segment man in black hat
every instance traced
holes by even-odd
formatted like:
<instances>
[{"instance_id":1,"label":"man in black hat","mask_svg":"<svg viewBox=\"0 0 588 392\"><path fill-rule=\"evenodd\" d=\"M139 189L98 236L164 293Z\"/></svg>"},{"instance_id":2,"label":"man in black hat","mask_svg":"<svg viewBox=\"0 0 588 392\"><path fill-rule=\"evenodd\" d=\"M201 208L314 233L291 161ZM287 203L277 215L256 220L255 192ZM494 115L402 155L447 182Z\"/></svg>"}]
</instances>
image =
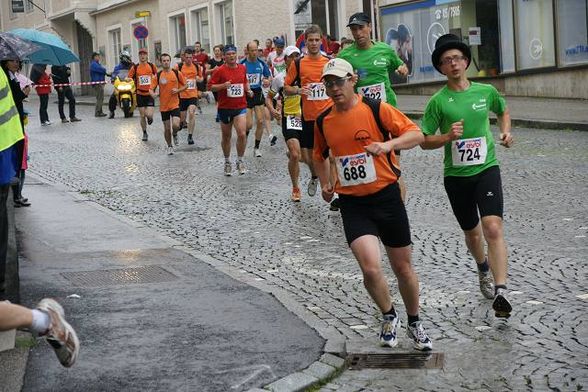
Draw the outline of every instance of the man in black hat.
<instances>
[{"instance_id":1,"label":"man in black hat","mask_svg":"<svg viewBox=\"0 0 588 392\"><path fill-rule=\"evenodd\" d=\"M465 74L471 60L470 48L453 34L445 34L437 40L432 56L432 63L436 69L447 77L447 84L431 98L425 110L422 124L425 140L421 145L423 149L445 148L444 168L444 185L455 216L464 232L466 245L477 263L480 289L485 298L492 299L496 317L509 318L512 307L506 296L507 266L507 253L503 230L503 196L499 166L495 154L494 138L491 132L488 113L492 111L497 115L500 132L500 144L509 148L513 142L509 112L504 99L492 85L470 82ZM486 257L484 239L488 248ZM438 128L441 134L436 134Z\"/></svg>"},{"instance_id":2,"label":"man in black hat","mask_svg":"<svg viewBox=\"0 0 588 392\"><path fill-rule=\"evenodd\" d=\"M397 106L396 96L391 86L390 75L396 73L404 76L408 75L408 68L393 49L386 43L371 40L371 21L369 16L361 11L351 16L347 25L350 29L355 42L351 45L340 51L337 57L345 60L352 64L354 70L359 77L356 86L357 92L366 97L377 99L388 103L395 107ZM406 196L406 188L404 180L401 176L399 182L403 201ZM396 151L397 157L401 151Z\"/></svg>"}]
</instances>

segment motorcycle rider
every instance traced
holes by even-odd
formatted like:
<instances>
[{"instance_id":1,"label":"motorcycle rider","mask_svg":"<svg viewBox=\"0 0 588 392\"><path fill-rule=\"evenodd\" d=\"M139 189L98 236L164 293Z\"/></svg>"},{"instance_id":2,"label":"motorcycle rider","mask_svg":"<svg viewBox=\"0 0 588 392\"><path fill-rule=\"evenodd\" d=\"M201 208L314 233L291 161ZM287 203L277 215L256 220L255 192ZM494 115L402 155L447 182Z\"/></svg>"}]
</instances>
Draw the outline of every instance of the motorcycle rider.
<instances>
[{"instance_id":1,"label":"motorcycle rider","mask_svg":"<svg viewBox=\"0 0 588 392\"><path fill-rule=\"evenodd\" d=\"M128 51L125 50L120 53L119 58L120 62L115 66L113 71L111 75L111 81L113 84L117 77L123 81L128 75L129 71L133 64L131 57ZM116 91L113 92L109 100L109 110L110 112L109 119L113 119L118 102L117 101Z\"/></svg>"}]
</instances>

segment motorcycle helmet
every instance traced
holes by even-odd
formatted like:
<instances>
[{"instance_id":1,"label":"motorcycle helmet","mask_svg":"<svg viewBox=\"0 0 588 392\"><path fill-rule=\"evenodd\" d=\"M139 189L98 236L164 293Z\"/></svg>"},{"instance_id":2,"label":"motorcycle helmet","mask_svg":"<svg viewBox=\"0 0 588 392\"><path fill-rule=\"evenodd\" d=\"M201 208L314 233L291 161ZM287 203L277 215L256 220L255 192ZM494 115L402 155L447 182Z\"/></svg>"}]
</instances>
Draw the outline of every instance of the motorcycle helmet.
<instances>
[{"instance_id":1,"label":"motorcycle helmet","mask_svg":"<svg viewBox=\"0 0 588 392\"><path fill-rule=\"evenodd\" d=\"M129 52L125 50L126 51L122 51L119 56L119 59L121 63L128 64L132 63L131 57Z\"/></svg>"}]
</instances>

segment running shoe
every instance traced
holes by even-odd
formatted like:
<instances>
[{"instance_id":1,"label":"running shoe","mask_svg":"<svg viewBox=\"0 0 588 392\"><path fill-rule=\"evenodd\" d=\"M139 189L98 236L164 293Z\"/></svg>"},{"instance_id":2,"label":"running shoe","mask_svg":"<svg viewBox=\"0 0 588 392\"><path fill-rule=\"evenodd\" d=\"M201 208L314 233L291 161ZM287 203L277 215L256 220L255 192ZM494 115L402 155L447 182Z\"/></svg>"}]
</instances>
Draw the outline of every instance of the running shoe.
<instances>
[{"instance_id":1,"label":"running shoe","mask_svg":"<svg viewBox=\"0 0 588 392\"><path fill-rule=\"evenodd\" d=\"M340 209L340 202L339 198L335 198L331 201L330 206L330 211L339 211Z\"/></svg>"},{"instance_id":2,"label":"running shoe","mask_svg":"<svg viewBox=\"0 0 588 392\"><path fill-rule=\"evenodd\" d=\"M179 142L177 134L176 134L174 135L173 136L173 141L174 145L177 145L175 146L179 145Z\"/></svg>"},{"instance_id":3,"label":"running shoe","mask_svg":"<svg viewBox=\"0 0 588 392\"><path fill-rule=\"evenodd\" d=\"M153 123L153 118L147 118L147 122L149 126L150 125Z\"/></svg>"},{"instance_id":4,"label":"running shoe","mask_svg":"<svg viewBox=\"0 0 588 392\"><path fill-rule=\"evenodd\" d=\"M173 146L168 146L167 149L167 155L172 155L174 154L174 150Z\"/></svg>"},{"instance_id":5,"label":"running shoe","mask_svg":"<svg viewBox=\"0 0 588 392\"><path fill-rule=\"evenodd\" d=\"M488 299L493 299L495 291L494 290L493 279L492 274L490 270L483 272L478 270L479 284L480 290L484 297Z\"/></svg>"},{"instance_id":6,"label":"running shoe","mask_svg":"<svg viewBox=\"0 0 588 392\"><path fill-rule=\"evenodd\" d=\"M231 176L232 174L232 167L231 163L227 162L225 162L224 167L224 175L227 176Z\"/></svg>"},{"instance_id":7,"label":"running shoe","mask_svg":"<svg viewBox=\"0 0 588 392\"><path fill-rule=\"evenodd\" d=\"M381 325L380 340L380 345L383 346L394 347L398 344L397 337L397 330L400 326L400 322L396 314L385 314Z\"/></svg>"},{"instance_id":8,"label":"running shoe","mask_svg":"<svg viewBox=\"0 0 588 392\"><path fill-rule=\"evenodd\" d=\"M188 136L188 140L187 141L189 145L193 145L194 144L193 135L189 134Z\"/></svg>"},{"instance_id":9,"label":"running shoe","mask_svg":"<svg viewBox=\"0 0 588 392\"><path fill-rule=\"evenodd\" d=\"M37 309L48 314L51 320L49 329L42 335L54 350L61 364L65 367L71 367L76 361L79 351L79 341L75 331L68 322L64 319L64 311L61 305L52 299L46 298L41 300L37 306Z\"/></svg>"},{"instance_id":10,"label":"running shoe","mask_svg":"<svg viewBox=\"0 0 588 392\"><path fill-rule=\"evenodd\" d=\"M148 135L146 131L143 131L143 134L142 141L148 141Z\"/></svg>"},{"instance_id":11,"label":"running shoe","mask_svg":"<svg viewBox=\"0 0 588 392\"><path fill-rule=\"evenodd\" d=\"M70 121L66 118L64 118L60 120L62 121L60 122L65 123L69 123Z\"/></svg>"},{"instance_id":12,"label":"running shoe","mask_svg":"<svg viewBox=\"0 0 588 392\"><path fill-rule=\"evenodd\" d=\"M512 310L512 306L506 296L506 290L501 288L497 288L492 307L495 312L495 317L502 318L509 318Z\"/></svg>"},{"instance_id":13,"label":"running shoe","mask_svg":"<svg viewBox=\"0 0 588 392\"><path fill-rule=\"evenodd\" d=\"M273 146L276 144L278 138L276 137L278 136L272 135L270 138L270 145Z\"/></svg>"},{"instance_id":14,"label":"running shoe","mask_svg":"<svg viewBox=\"0 0 588 392\"><path fill-rule=\"evenodd\" d=\"M51 124L48 122L43 122L42 121L41 126L47 126Z\"/></svg>"},{"instance_id":15,"label":"running shoe","mask_svg":"<svg viewBox=\"0 0 588 392\"><path fill-rule=\"evenodd\" d=\"M45 122L45 125L52 125L52 122L48 120L48 121Z\"/></svg>"},{"instance_id":16,"label":"running shoe","mask_svg":"<svg viewBox=\"0 0 588 392\"><path fill-rule=\"evenodd\" d=\"M432 350L432 343L430 339L427 335L420 321L417 321L408 325L406 330L408 337L413 340L413 346L416 350L423 351L428 351Z\"/></svg>"},{"instance_id":17,"label":"running shoe","mask_svg":"<svg viewBox=\"0 0 588 392\"><path fill-rule=\"evenodd\" d=\"M246 169L245 165L243 161L239 161L238 163L237 161L237 170L240 175L244 175L246 173Z\"/></svg>"},{"instance_id":18,"label":"running shoe","mask_svg":"<svg viewBox=\"0 0 588 392\"><path fill-rule=\"evenodd\" d=\"M74 117L70 118L70 121L73 122L78 122L82 121L82 120L76 117Z\"/></svg>"},{"instance_id":19,"label":"running shoe","mask_svg":"<svg viewBox=\"0 0 588 392\"><path fill-rule=\"evenodd\" d=\"M308 190L307 188L308 195L312 197L316 195L319 181L318 178L312 178L312 176L308 184Z\"/></svg>"},{"instance_id":20,"label":"running shoe","mask_svg":"<svg viewBox=\"0 0 588 392\"><path fill-rule=\"evenodd\" d=\"M295 202L300 202L301 200L301 192L299 188L295 187L292 188L291 200Z\"/></svg>"},{"instance_id":21,"label":"running shoe","mask_svg":"<svg viewBox=\"0 0 588 392\"><path fill-rule=\"evenodd\" d=\"M262 157L262 154L259 148L255 148L254 151L254 156L257 157Z\"/></svg>"}]
</instances>

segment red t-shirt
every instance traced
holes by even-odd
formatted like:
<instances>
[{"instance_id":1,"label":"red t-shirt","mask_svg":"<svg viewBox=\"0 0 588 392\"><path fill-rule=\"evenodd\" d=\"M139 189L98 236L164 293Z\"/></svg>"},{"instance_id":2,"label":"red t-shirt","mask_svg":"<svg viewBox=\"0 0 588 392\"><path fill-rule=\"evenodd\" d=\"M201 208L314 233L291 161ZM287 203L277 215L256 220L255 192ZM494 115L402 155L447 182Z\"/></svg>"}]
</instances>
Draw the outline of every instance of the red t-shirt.
<instances>
[{"instance_id":1,"label":"red t-shirt","mask_svg":"<svg viewBox=\"0 0 588 392\"><path fill-rule=\"evenodd\" d=\"M218 90L218 96L217 100L219 109L245 109L247 105L246 95L249 88L247 80L246 67L238 63L236 68L230 68L228 65L224 64L215 69L210 80L210 85L222 84L229 80L232 86L227 89Z\"/></svg>"},{"instance_id":2,"label":"red t-shirt","mask_svg":"<svg viewBox=\"0 0 588 392\"><path fill-rule=\"evenodd\" d=\"M208 62L209 60L209 56L203 51L193 56L197 63L198 63L204 67Z\"/></svg>"}]
</instances>

